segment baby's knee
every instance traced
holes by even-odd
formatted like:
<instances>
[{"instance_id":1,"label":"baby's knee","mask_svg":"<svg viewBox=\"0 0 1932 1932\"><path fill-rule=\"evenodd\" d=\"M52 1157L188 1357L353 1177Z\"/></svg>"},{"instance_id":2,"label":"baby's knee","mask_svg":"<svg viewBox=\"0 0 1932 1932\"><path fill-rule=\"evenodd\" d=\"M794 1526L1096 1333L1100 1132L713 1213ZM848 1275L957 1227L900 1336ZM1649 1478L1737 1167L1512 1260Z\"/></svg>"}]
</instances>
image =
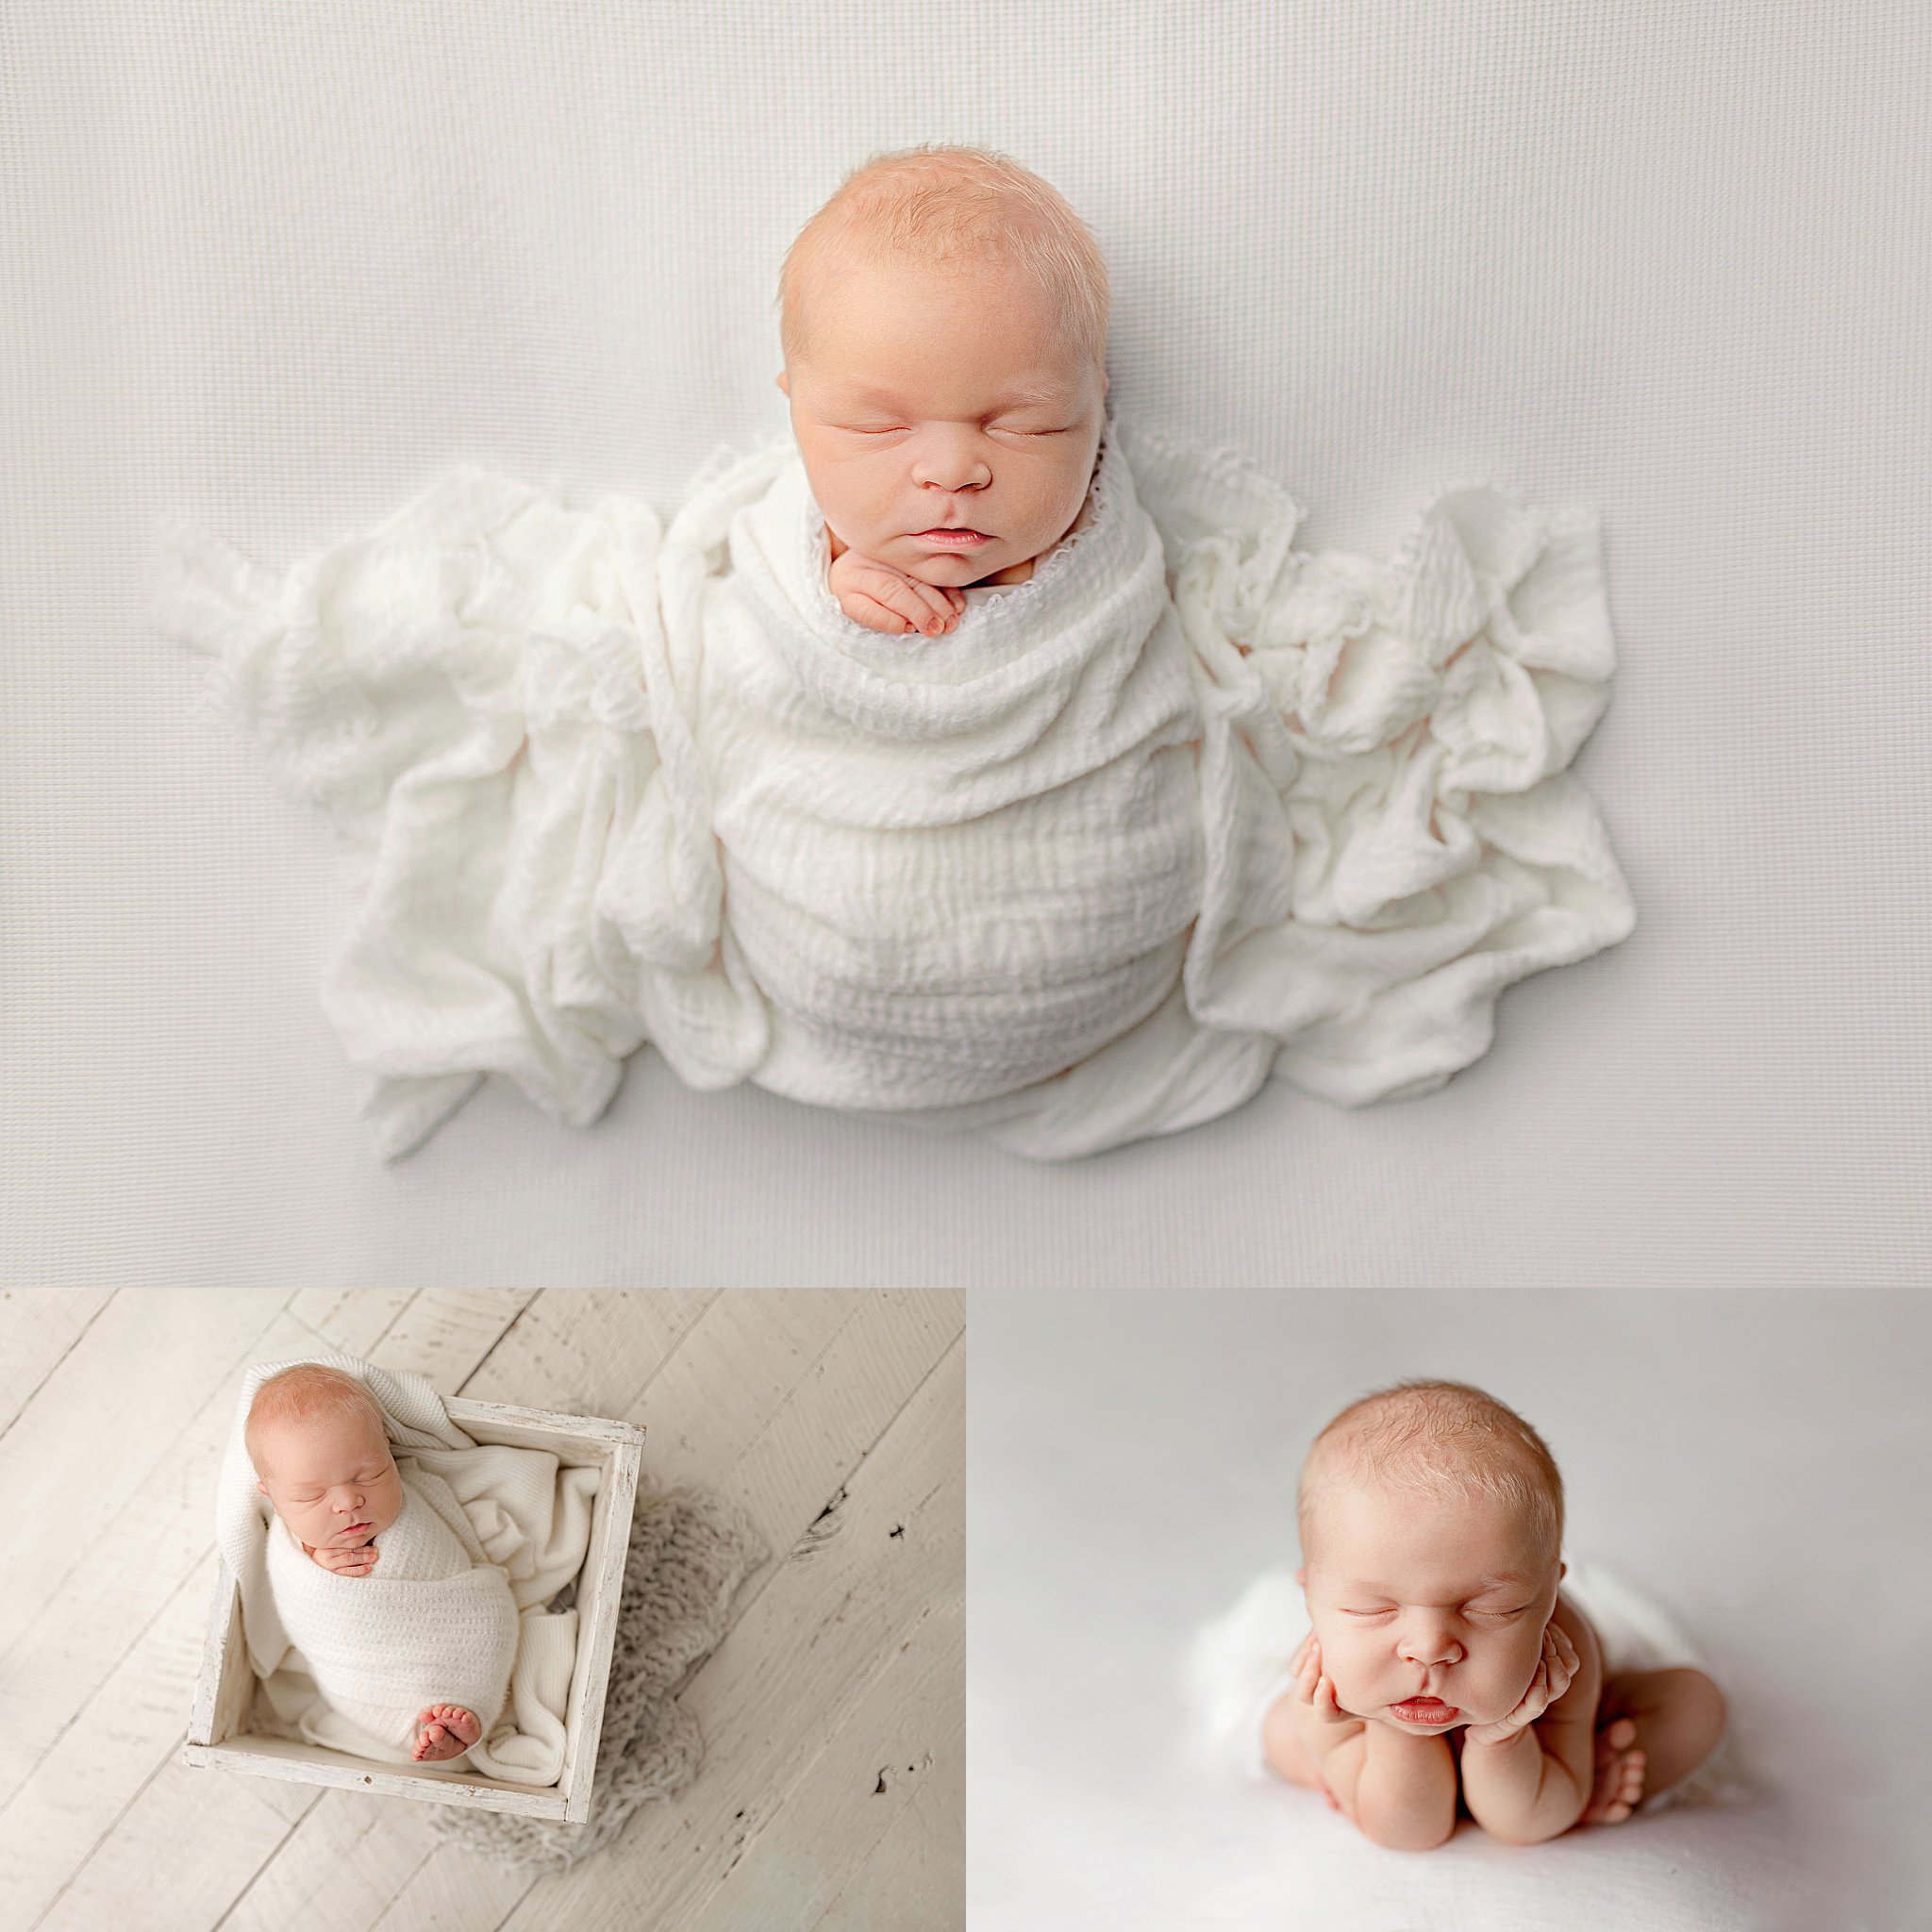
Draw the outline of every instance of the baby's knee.
<instances>
[{"instance_id":1,"label":"baby's knee","mask_svg":"<svg viewBox=\"0 0 1932 1932\"><path fill-rule=\"evenodd\" d=\"M1728 1720L1726 1702L1715 1682L1702 1671L1687 1668L1678 1673L1679 1682L1674 1689L1674 1698L1680 1702L1685 1726L1703 1741L1706 1752L1714 1749L1724 1734Z\"/></svg>"},{"instance_id":2,"label":"baby's knee","mask_svg":"<svg viewBox=\"0 0 1932 1932\"><path fill-rule=\"evenodd\" d=\"M1446 1842L1455 1831L1457 1819L1453 1808L1439 1815L1381 1819L1372 1814L1356 1818L1357 1828L1374 1842L1387 1850L1424 1851L1435 1849Z\"/></svg>"}]
</instances>

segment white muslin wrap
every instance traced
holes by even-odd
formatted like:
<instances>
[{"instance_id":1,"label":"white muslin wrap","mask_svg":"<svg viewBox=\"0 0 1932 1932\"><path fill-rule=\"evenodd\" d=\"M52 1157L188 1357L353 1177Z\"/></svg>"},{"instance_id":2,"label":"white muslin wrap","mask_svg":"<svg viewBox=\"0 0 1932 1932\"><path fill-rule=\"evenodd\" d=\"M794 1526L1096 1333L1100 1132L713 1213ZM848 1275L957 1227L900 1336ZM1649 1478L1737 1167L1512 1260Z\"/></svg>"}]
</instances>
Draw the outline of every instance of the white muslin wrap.
<instances>
[{"instance_id":1,"label":"white muslin wrap","mask_svg":"<svg viewBox=\"0 0 1932 1932\"><path fill-rule=\"evenodd\" d=\"M647 1041L695 1088L750 1080L798 1100L987 1134L1024 1156L1067 1158L1208 1120L1247 1100L1272 1072L1341 1105L1428 1091L1487 1049L1502 988L1626 937L1635 910L1592 801L1566 768L1606 708L1615 660L1592 511L1538 509L1484 482L1441 491L1392 561L1293 548L1302 507L1235 454L1191 448L1110 418L1081 521L1022 585L974 588L952 635L890 638L846 619L828 588L826 527L790 439L745 458L721 449L667 528L641 500L608 494L591 508L475 467L453 471L381 525L273 575L209 533L168 523L153 612L164 632L219 657L218 691L263 742L284 784L325 811L361 856L359 908L322 991L350 1058L374 1076L369 1108L384 1155L408 1152L491 1073L566 1123L588 1124L608 1104L625 1057Z\"/></svg>"},{"instance_id":2,"label":"white muslin wrap","mask_svg":"<svg viewBox=\"0 0 1932 1932\"><path fill-rule=\"evenodd\" d=\"M1310 1626L1302 1591L1286 1563L1258 1574L1227 1610L1200 1628L1187 1648L1181 1672L1189 1756L1204 1769L1246 1780L1264 1781L1274 1775L1264 1760L1262 1731L1268 1710L1293 1686L1289 1664ZM1666 1609L1604 1565L1569 1557L1560 1589L1588 1619L1599 1638L1606 1674L1688 1666L1711 1671L1693 1642ZM1650 1810L1681 1802L1732 1802L1749 1791L1728 1736L1709 1759L1679 1786L1647 1796L1640 1809Z\"/></svg>"},{"instance_id":3,"label":"white muslin wrap","mask_svg":"<svg viewBox=\"0 0 1932 1932\"><path fill-rule=\"evenodd\" d=\"M241 1590L243 1641L259 1687L258 1727L362 1757L410 1762L416 1715L430 1702L458 1703L477 1712L484 1738L442 1766L532 1785L554 1784L562 1767L568 1691L575 1653L577 1610L548 1613L542 1606L582 1568L599 1471L562 1467L550 1452L479 1444L449 1419L441 1398L425 1378L343 1355L253 1364L245 1374L217 1491L217 1543ZM304 1360L337 1369L358 1378L380 1406L405 1498L398 1519L375 1540L379 1560L367 1576L341 1576L308 1558L258 1486L243 1434L248 1412L261 1382Z\"/></svg>"}]
</instances>

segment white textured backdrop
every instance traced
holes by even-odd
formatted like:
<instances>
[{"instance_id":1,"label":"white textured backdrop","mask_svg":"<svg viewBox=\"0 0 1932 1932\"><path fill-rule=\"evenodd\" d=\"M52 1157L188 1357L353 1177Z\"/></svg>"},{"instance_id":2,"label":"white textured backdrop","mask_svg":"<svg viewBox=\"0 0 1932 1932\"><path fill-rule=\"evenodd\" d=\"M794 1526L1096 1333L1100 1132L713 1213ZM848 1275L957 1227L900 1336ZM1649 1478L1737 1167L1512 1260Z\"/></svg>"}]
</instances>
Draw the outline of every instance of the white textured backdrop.
<instances>
[{"instance_id":1,"label":"white textured backdrop","mask_svg":"<svg viewBox=\"0 0 1932 1932\"><path fill-rule=\"evenodd\" d=\"M1923 355L1932 25L1921 6L1387 1L1346 8L1110 0L940 8L839 0L791 9L473 0L309 7L8 0L0 28L0 1274L16 1280L385 1283L1288 1281L1903 1283L1928 1248L1931 670L1924 539L1932 397ZM1613 709L1580 760L1638 893L1641 926L1622 949L1506 993L1493 1054L1434 1097L1349 1115L1276 1087L1213 1126L1063 1171L797 1108L755 1090L692 1096L647 1052L603 1125L577 1135L493 1092L400 1169L374 1167L314 987L348 908L325 832L276 795L252 752L192 711L202 667L142 629L142 570L151 518L194 515L275 566L386 513L456 459L671 506L718 441L744 447L785 427L772 287L789 236L867 152L928 139L998 145L1051 176L1090 218L1114 266L1113 403L1161 428L1242 444L1311 507L1305 545L1391 548L1435 483L1470 475L1601 508L1623 668Z\"/></svg>"}]
</instances>

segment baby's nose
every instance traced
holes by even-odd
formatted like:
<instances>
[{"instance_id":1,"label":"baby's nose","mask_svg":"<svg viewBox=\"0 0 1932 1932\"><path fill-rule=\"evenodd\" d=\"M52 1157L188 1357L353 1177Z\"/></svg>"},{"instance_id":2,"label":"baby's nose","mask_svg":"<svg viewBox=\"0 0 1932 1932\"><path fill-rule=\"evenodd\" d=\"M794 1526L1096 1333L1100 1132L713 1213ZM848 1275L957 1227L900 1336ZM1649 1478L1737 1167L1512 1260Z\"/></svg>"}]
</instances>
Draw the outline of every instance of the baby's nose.
<instances>
[{"instance_id":1,"label":"baby's nose","mask_svg":"<svg viewBox=\"0 0 1932 1932\"><path fill-rule=\"evenodd\" d=\"M913 473L918 482L946 491L977 491L990 481L990 471L982 461L966 452L941 452L922 457Z\"/></svg>"}]
</instances>

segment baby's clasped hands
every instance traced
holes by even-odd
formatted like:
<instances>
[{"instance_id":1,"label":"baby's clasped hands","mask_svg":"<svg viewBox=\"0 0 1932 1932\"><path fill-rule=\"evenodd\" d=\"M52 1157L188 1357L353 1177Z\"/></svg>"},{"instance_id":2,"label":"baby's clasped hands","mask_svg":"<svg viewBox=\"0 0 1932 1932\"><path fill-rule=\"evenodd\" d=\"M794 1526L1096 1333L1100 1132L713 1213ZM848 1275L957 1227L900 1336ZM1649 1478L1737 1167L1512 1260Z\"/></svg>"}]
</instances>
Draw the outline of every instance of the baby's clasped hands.
<instances>
[{"instance_id":1,"label":"baby's clasped hands","mask_svg":"<svg viewBox=\"0 0 1932 1932\"><path fill-rule=\"evenodd\" d=\"M869 628L898 635L916 629L926 635L938 635L955 628L966 605L963 591L956 588L931 585L847 547L830 565L828 582L844 614Z\"/></svg>"},{"instance_id":2,"label":"baby's clasped hands","mask_svg":"<svg viewBox=\"0 0 1932 1932\"><path fill-rule=\"evenodd\" d=\"M362 1547L351 1548L310 1547L308 1552L317 1564L340 1574L352 1575L367 1575L378 1560L379 1553L373 1541Z\"/></svg>"}]
</instances>

